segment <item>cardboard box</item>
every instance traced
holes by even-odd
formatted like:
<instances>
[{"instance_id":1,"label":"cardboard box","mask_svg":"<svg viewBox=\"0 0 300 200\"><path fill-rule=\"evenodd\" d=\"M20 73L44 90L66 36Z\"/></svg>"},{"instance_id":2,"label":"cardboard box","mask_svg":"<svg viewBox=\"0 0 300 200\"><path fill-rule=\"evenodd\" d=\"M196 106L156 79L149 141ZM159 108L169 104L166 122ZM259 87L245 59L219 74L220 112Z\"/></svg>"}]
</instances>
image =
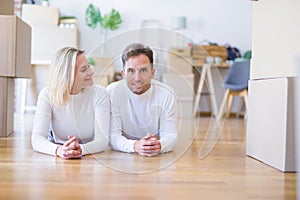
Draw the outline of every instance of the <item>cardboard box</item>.
<instances>
[{"instance_id":1,"label":"cardboard box","mask_svg":"<svg viewBox=\"0 0 300 200\"><path fill-rule=\"evenodd\" d=\"M168 73L164 74L163 75L162 82L166 84L172 88L176 94L176 95L183 96L194 97L194 74L183 75Z\"/></svg>"},{"instance_id":2,"label":"cardboard box","mask_svg":"<svg viewBox=\"0 0 300 200\"><path fill-rule=\"evenodd\" d=\"M246 151L247 155L275 168L283 172L296 172L296 159L300 157L295 155L295 138L297 133L295 130L295 124L300 122L295 119L295 105L299 104L295 100L295 95L300 89L295 87L295 82L298 77L280 77L278 78L269 78L254 80L249 80L249 91L248 100L250 109L247 110L248 116L253 116L248 118L247 126Z\"/></svg>"},{"instance_id":3,"label":"cardboard box","mask_svg":"<svg viewBox=\"0 0 300 200\"><path fill-rule=\"evenodd\" d=\"M36 5L30 4L23 4L22 9L22 19L26 22L31 25L56 26L58 26L59 20L59 9L55 7L47 6Z\"/></svg>"},{"instance_id":4,"label":"cardboard box","mask_svg":"<svg viewBox=\"0 0 300 200\"><path fill-rule=\"evenodd\" d=\"M31 29L29 25L22 21L19 17L15 16L7 15L0 15L0 24L1 28L0 37L0 76L7 77L11 77L30 78L31 72L31 64L30 60L31 54Z\"/></svg>"},{"instance_id":5,"label":"cardboard box","mask_svg":"<svg viewBox=\"0 0 300 200\"><path fill-rule=\"evenodd\" d=\"M193 97L177 96L178 110L177 108L178 112L177 116L180 118L193 118L193 106L194 100L193 102Z\"/></svg>"},{"instance_id":6,"label":"cardboard box","mask_svg":"<svg viewBox=\"0 0 300 200\"><path fill-rule=\"evenodd\" d=\"M54 55L57 51L57 50L66 46L78 47L78 30L76 27L72 28L61 28L57 26L38 26L34 25L33 27L32 25L32 53L31 58L33 63L38 63L41 61L51 61Z\"/></svg>"},{"instance_id":7,"label":"cardboard box","mask_svg":"<svg viewBox=\"0 0 300 200\"><path fill-rule=\"evenodd\" d=\"M191 49L190 47L182 48L178 48L174 47L169 49L169 53L175 55L173 56L187 57L191 57Z\"/></svg>"},{"instance_id":8,"label":"cardboard box","mask_svg":"<svg viewBox=\"0 0 300 200\"><path fill-rule=\"evenodd\" d=\"M101 74L95 74L93 78L94 79L94 83L100 85L104 86L105 87L110 83L109 80L109 76Z\"/></svg>"},{"instance_id":9,"label":"cardboard box","mask_svg":"<svg viewBox=\"0 0 300 200\"><path fill-rule=\"evenodd\" d=\"M0 137L5 137L12 133L13 132L14 120L14 78L12 78L0 77Z\"/></svg>"},{"instance_id":10,"label":"cardboard box","mask_svg":"<svg viewBox=\"0 0 300 200\"><path fill-rule=\"evenodd\" d=\"M0 15L14 15L14 0L1 0L0 3Z\"/></svg>"},{"instance_id":11,"label":"cardboard box","mask_svg":"<svg viewBox=\"0 0 300 200\"><path fill-rule=\"evenodd\" d=\"M103 76L107 76L108 80L107 79L108 83L115 81L114 80L115 72L113 62L114 62L113 58L109 57L91 57L93 56L89 57L93 59L95 63L93 66L93 70L95 73L95 75Z\"/></svg>"},{"instance_id":12,"label":"cardboard box","mask_svg":"<svg viewBox=\"0 0 300 200\"><path fill-rule=\"evenodd\" d=\"M169 54L168 59L167 71L168 73L185 74L189 74L193 73L192 61L191 57L184 57L178 56L174 54Z\"/></svg>"},{"instance_id":13,"label":"cardboard box","mask_svg":"<svg viewBox=\"0 0 300 200\"><path fill-rule=\"evenodd\" d=\"M192 49L192 56L194 59L201 60L205 59L208 56L215 57L219 57L223 60L221 61L224 62L227 60L227 50L226 46L210 45L202 45L204 46L198 45L194 45Z\"/></svg>"}]
</instances>

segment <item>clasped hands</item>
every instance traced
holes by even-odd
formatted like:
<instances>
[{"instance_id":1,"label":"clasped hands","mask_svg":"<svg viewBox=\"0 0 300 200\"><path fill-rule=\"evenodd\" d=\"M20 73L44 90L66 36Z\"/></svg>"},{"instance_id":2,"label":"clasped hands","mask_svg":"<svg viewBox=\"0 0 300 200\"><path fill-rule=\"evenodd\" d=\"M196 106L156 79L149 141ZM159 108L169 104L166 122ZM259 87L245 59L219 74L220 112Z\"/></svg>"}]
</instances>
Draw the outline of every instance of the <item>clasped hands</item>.
<instances>
[{"instance_id":1,"label":"clasped hands","mask_svg":"<svg viewBox=\"0 0 300 200\"><path fill-rule=\"evenodd\" d=\"M146 156L151 157L149 156L154 156L158 155L161 149L161 144L159 140L152 134L148 134L145 137L139 140L134 143L134 151L138 153L139 155Z\"/></svg>"},{"instance_id":2,"label":"clasped hands","mask_svg":"<svg viewBox=\"0 0 300 200\"><path fill-rule=\"evenodd\" d=\"M68 135L68 139L63 145L59 146L58 147L56 150L56 155L64 159L72 159L81 158L82 156L82 150L79 144L78 139L74 136Z\"/></svg>"}]
</instances>

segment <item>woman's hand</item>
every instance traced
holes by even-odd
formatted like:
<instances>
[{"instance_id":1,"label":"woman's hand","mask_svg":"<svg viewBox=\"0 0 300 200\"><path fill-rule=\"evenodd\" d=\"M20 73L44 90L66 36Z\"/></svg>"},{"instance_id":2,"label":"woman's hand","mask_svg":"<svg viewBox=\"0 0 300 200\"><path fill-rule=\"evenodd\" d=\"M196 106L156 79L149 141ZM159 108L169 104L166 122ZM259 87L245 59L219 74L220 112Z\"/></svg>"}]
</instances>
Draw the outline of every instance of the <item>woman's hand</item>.
<instances>
[{"instance_id":1,"label":"woman's hand","mask_svg":"<svg viewBox=\"0 0 300 200\"><path fill-rule=\"evenodd\" d=\"M56 151L56 155L64 159L72 159L81 158L82 156L82 150L76 137L70 135L69 134L68 139L63 145L58 147Z\"/></svg>"}]
</instances>

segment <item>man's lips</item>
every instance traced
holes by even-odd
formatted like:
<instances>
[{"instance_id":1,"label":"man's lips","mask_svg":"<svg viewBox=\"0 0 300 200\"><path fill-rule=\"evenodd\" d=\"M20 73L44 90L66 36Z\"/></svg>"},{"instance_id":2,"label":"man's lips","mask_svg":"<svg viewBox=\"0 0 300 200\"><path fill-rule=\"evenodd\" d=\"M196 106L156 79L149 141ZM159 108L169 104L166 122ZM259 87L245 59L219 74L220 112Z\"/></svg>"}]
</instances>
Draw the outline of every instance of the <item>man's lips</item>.
<instances>
[{"instance_id":1,"label":"man's lips","mask_svg":"<svg viewBox=\"0 0 300 200\"><path fill-rule=\"evenodd\" d=\"M144 83L133 83L132 86L138 88L144 86Z\"/></svg>"}]
</instances>

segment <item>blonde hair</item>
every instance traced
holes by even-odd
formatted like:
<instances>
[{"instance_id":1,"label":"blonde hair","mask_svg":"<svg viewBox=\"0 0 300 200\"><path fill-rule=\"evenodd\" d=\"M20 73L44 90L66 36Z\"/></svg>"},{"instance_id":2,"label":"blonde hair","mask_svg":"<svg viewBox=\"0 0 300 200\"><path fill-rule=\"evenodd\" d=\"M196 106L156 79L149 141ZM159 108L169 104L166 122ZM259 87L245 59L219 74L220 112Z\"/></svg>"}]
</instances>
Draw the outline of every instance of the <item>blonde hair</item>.
<instances>
[{"instance_id":1,"label":"blonde hair","mask_svg":"<svg viewBox=\"0 0 300 200\"><path fill-rule=\"evenodd\" d=\"M50 78L48 84L50 101L54 106L59 107L66 105L70 97L70 95L74 81L75 69L77 56L84 53L84 51L77 49L73 47L65 47L58 50L54 56L50 65Z\"/></svg>"}]
</instances>

